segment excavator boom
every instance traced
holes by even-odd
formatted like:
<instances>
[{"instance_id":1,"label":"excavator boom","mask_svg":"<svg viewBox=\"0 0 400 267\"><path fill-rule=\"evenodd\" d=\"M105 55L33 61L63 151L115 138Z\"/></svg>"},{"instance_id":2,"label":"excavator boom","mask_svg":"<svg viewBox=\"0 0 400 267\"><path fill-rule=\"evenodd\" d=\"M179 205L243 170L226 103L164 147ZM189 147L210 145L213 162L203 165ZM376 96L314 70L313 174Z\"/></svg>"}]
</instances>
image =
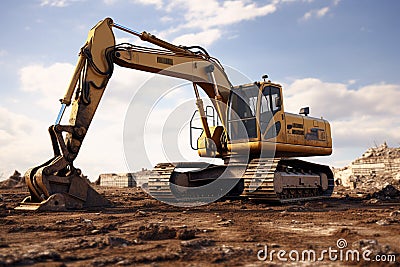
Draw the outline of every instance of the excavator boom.
<instances>
[{"instance_id":1,"label":"excavator boom","mask_svg":"<svg viewBox=\"0 0 400 267\"><path fill-rule=\"evenodd\" d=\"M226 103L231 85L220 63L204 52L193 52L187 48L179 47L164 41L146 32L139 33L115 23L110 18L106 18L92 28L84 45L80 51L78 61L69 85L64 96L60 101L62 105L54 125L48 127L53 147L54 157L48 161L27 171L25 177L31 196L25 199L19 209L65 209L86 208L110 205L108 201L96 192L82 175L81 171L73 165L108 82L113 74L114 64L133 69L185 79L193 82L198 97L197 85L204 89L208 97L217 99ZM163 48L159 49L142 47L129 44L115 45L113 27L135 35L146 41ZM61 125L60 123L66 107L71 105L72 107L68 125ZM216 103L222 122L225 111ZM204 126L209 132L205 119L203 120ZM219 84L210 84L214 81L219 80Z\"/></svg>"}]
</instances>

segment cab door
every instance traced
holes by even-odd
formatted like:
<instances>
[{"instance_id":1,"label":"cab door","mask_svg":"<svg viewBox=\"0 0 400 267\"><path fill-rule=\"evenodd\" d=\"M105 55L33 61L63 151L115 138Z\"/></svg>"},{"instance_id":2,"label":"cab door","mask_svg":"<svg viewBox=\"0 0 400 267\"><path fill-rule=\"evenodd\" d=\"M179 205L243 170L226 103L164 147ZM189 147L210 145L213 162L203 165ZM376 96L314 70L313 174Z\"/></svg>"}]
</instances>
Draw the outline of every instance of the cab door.
<instances>
[{"instance_id":1,"label":"cab door","mask_svg":"<svg viewBox=\"0 0 400 267\"><path fill-rule=\"evenodd\" d=\"M261 136L261 140L264 141L268 140L274 142L285 142L286 137L284 129L286 128L284 117L284 112L282 98L281 88L273 85L266 84L263 88L260 95L259 112L259 121Z\"/></svg>"},{"instance_id":2,"label":"cab door","mask_svg":"<svg viewBox=\"0 0 400 267\"><path fill-rule=\"evenodd\" d=\"M255 141L259 140L259 131L257 123L257 106L259 95L259 88L253 84L248 84L250 85L245 85L234 88L231 92L228 103L228 134L230 141L233 141L237 143L246 143L250 141Z\"/></svg>"}]
</instances>

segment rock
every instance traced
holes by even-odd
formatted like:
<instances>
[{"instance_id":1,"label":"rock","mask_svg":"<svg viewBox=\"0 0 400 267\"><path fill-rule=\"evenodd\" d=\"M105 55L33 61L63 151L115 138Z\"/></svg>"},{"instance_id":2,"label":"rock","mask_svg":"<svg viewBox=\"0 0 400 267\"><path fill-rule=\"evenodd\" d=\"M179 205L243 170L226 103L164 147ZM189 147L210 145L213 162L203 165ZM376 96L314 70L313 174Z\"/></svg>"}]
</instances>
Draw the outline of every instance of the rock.
<instances>
[{"instance_id":1,"label":"rock","mask_svg":"<svg viewBox=\"0 0 400 267\"><path fill-rule=\"evenodd\" d=\"M170 228L167 226L162 226L158 224L150 224L147 226L143 226L139 227L137 236L139 239L146 240L157 240L170 239L175 238L176 234L176 229L172 228Z\"/></svg>"},{"instance_id":2,"label":"rock","mask_svg":"<svg viewBox=\"0 0 400 267\"><path fill-rule=\"evenodd\" d=\"M217 224L220 226L222 226L227 227L233 224L234 223L233 220L225 220L227 221L222 221Z\"/></svg>"},{"instance_id":3,"label":"rock","mask_svg":"<svg viewBox=\"0 0 400 267\"><path fill-rule=\"evenodd\" d=\"M44 250L46 251L39 252L37 255L38 258L40 258L40 260L49 260L47 259L55 260L59 260L61 258L59 253L56 252L51 250Z\"/></svg>"},{"instance_id":4,"label":"rock","mask_svg":"<svg viewBox=\"0 0 400 267\"><path fill-rule=\"evenodd\" d=\"M391 212L389 216L393 218L397 218L400 219L400 210L395 211Z\"/></svg>"},{"instance_id":5,"label":"rock","mask_svg":"<svg viewBox=\"0 0 400 267\"><path fill-rule=\"evenodd\" d=\"M255 238L251 236L250 236L246 238L245 237L244 242L254 242L255 240Z\"/></svg>"},{"instance_id":6,"label":"rock","mask_svg":"<svg viewBox=\"0 0 400 267\"><path fill-rule=\"evenodd\" d=\"M389 221L385 219L382 219L378 221L375 223L382 226L386 226L391 224L390 223Z\"/></svg>"},{"instance_id":7,"label":"rock","mask_svg":"<svg viewBox=\"0 0 400 267\"><path fill-rule=\"evenodd\" d=\"M371 198L371 199L363 201L364 203L369 204L375 204L379 202L379 200L375 198Z\"/></svg>"},{"instance_id":8,"label":"rock","mask_svg":"<svg viewBox=\"0 0 400 267\"><path fill-rule=\"evenodd\" d=\"M117 262L116 265L127 266L127 265L131 265L132 263L128 260L124 260Z\"/></svg>"},{"instance_id":9,"label":"rock","mask_svg":"<svg viewBox=\"0 0 400 267\"><path fill-rule=\"evenodd\" d=\"M8 243L6 242L4 238L0 237L0 248L4 248L9 247ZM1 263L0 265L1 267Z\"/></svg>"},{"instance_id":10,"label":"rock","mask_svg":"<svg viewBox=\"0 0 400 267\"><path fill-rule=\"evenodd\" d=\"M131 242L123 238L119 237L107 236L104 243L107 245L112 246L123 246L125 247L131 244Z\"/></svg>"},{"instance_id":11,"label":"rock","mask_svg":"<svg viewBox=\"0 0 400 267\"><path fill-rule=\"evenodd\" d=\"M196 230L194 229L189 229L183 228L185 229L179 229L177 232L176 237L181 240L188 240L193 239L195 238Z\"/></svg>"},{"instance_id":12,"label":"rock","mask_svg":"<svg viewBox=\"0 0 400 267\"><path fill-rule=\"evenodd\" d=\"M148 214L144 211L139 210L136 212L137 216L142 217L148 216L146 215Z\"/></svg>"},{"instance_id":13,"label":"rock","mask_svg":"<svg viewBox=\"0 0 400 267\"><path fill-rule=\"evenodd\" d=\"M400 198L400 191L396 189L393 185L388 185L381 190L377 192L373 193L372 197L375 198L382 200L386 200L391 199Z\"/></svg>"}]
</instances>

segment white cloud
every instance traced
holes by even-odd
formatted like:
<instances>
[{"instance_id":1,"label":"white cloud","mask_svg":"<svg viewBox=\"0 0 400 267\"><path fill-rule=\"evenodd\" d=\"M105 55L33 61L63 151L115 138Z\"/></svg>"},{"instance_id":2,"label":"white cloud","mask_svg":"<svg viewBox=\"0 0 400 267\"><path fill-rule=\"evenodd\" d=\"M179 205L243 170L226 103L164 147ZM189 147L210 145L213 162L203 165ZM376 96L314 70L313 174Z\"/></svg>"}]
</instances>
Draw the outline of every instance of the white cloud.
<instances>
[{"instance_id":1,"label":"white cloud","mask_svg":"<svg viewBox=\"0 0 400 267\"><path fill-rule=\"evenodd\" d=\"M297 112L301 107L310 106L311 115L317 117L324 116L331 124L334 143L336 148L340 149L352 147L363 147L371 145L375 142L379 143L386 141L392 144L397 144L400 140L400 112L397 101L400 97L400 85L392 84L373 84L361 87L356 90L349 88L349 84L324 82L318 79L310 78L295 81L284 89L285 105L286 111L293 111Z\"/></svg>"},{"instance_id":2,"label":"white cloud","mask_svg":"<svg viewBox=\"0 0 400 267\"><path fill-rule=\"evenodd\" d=\"M325 16L330 11L330 7L322 7L324 8L312 10L308 12L306 12L302 18L304 20L308 20L312 18L321 18Z\"/></svg>"},{"instance_id":3,"label":"white cloud","mask_svg":"<svg viewBox=\"0 0 400 267\"><path fill-rule=\"evenodd\" d=\"M209 29L211 30L206 30L196 33L191 33L182 35L176 38L171 42L178 45L185 45L189 46L194 44L206 47L210 45L220 37L221 33L222 32L218 29Z\"/></svg>"},{"instance_id":4,"label":"white cloud","mask_svg":"<svg viewBox=\"0 0 400 267\"><path fill-rule=\"evenodd\" d=\"M198 44L201 35L201 44L205 44L210 45L225 35L229 26L246 21L254 20L258 18L266 16L276 12L281 5L296 2L311 3L315 0L273 0L267 3L262 3L252 0L235 0L229 1L207 0L198 1L190 0L135 0L136 3L146 5L155 5L159 10L162 6L166 15L160 17L160 23L174 23L174 26L156 33L159 37L171 40L178 40L191 41L187 44ZM321 18L325 16L329 13L331 8L329 6L309 11L303 16L303 20L307 20L313 18ZM207 31L213 33L219 32L220 36L212 35L206 36L203 34ZM336 6L340 2L337 0L333 0L332 5Z\"/></svg>"},{"instance_id":5,"label":"white cloud","mask_svg":"<svg viewBox=\"0 0 400 267\"><path fill-rule=\"evenodd\" d=\"M30 93L40 93L42 97L38 97L36 104L41 107L53 110L55 106L59 103L58 100L62 98L68 86L75 67L71 64L67 63L55 63L47 67L42 65L30 65L22 68L19 73L21 85L21 90Z\"/></svg>"},{"instance_id":6,"label":"white cloud","mask_svg":"<svg viewBox=\"0 0 400 267\"><path fill-rule=\"evenodd\" d=\"M134 0L135 3L146 5L152 5L157 6L155 7L159 9L163 7L163 1L161 0Z\"/></svg>"},{"instance_id":7,"label":"white cloud","mask_svg":"<svg viewBox=\"0 0 400 267\"><path fill-rule=\"evenodd\" d=\"M187 44L205 44L210 45L223 36L225 28L231 25L265 16L274 13L277 9L278 1L274 1L263 5L251 0L218 1L216 0L191 1L185 0L171 0L163 2L158 0L136 0L135 2L142 4L154 4L158 8L163 7L167 15L161 17L161 22L166 23L174 22L176 24L172 27L161 31L156 34L163 38L183 41ZM220 34L217 37L216 33Z\"/></svg>"},{"instance_id":8,"label":"white cloud","mask_svg":"<svg viewBox=\"0 0 400 267\"><path fill-rule=\"evenodd\" d=\"M316 15L319 19L320 18L324 16L329 12L330 8L329 7L326 7L316 10Z\"/></svg>"},{"instance_id":9,"label":"white cloud","mask_svg":"<svg viewBox=\"0 0 400 267\"><path fill-rule=\"evenodd\" d=\"M334 6L336 6L342 1L340 0L334 0L333 3Z\"/></svg>"},{"instance_id":10,"label":"white cloud","mask_svg":"<svg viewBox=\"0 0 400 267\"><path fill-rule=\"evenodd\" d=\"M103 2L107 5L113 5L119 0L103 0Z\"/></svg>"},{"instance_id":11,"label":"white cloud","mask_svg":"<svg viewBox=\"0 0 400 267\"><path fill-rule=\"evenodd\" d=\"M171 16L165 16L161 17L160 21L161 19L161 22L165 23L170 22L172 22L174 20Z\"/></svg>"},{"instance_id":12,"label":"white cloud","mask_svg":"<svg viewBox=\"0 0 400 267\"><path fill-rule=\"evenodd\" d=\"M301 19L301 20L305 21L315 18L319 19L324 17L331 12L334 7L338 6L341 1L342 0L333 0L330 5L317 9L313 9L305 13ZM287 1L291 2L291 0L282 0L280 1L289 2ZM300 0L293 0L293 2L296 1L302 1ZM306 1L309 2L309 3L314 1Z\"/></svg>"},{"instance_id":13,"label":"white cloud","mask_svg":"<svg viewBox=\"0 0 400 267\"><path fill-rule=\"evenodd\" d=\"M278 2L287 3L302 2L311 3L315 1L316 0L281 0Z\"/></svg>"},{"instance_id":14,"label":"white cloud","mask_svg":"<svg viewBox=\"0 0 400 267\"><path fill-rule=\"evenodd\" d=\"M275 3L263 5L258 5L252 1L246 1L240 0L219 2L215 0L192 1L178 0L170 3L167 9L179 8L185 10L184 17L186 22L184 25L185 28L196 29L196 28L203 29L208 29L214 27L219 27L233 24L248 20L253 20L258 17L265 16L275 12L277 8ZM207 9L203 7L207 5Z\"/></svg>"},{"instance_id":15,"label":"white cloud","mask_svg":"<svg viewBox=\"0 0 400 267\"><path fill-rule=\"evenodd\" d=\"M63 8L61 7L66 7L75 2L83 1L81 0L41 0L40 6L45 6L58 7Z\"/></svg>"},{"instance_id":16,"label":"white cloud","mask_svg":"<svg viewBox=\"0 0 400 267\"><path fill-rule=\"evenodd\" d=\"M52 153L47 132L47 127L45 123L37 120L29 116L0 107L0 146L1 150L0 157L0 173L7 177L15 170L17 170L23 173L29 168L41 163L48 159Z\"/></svg>"}]
</instances>

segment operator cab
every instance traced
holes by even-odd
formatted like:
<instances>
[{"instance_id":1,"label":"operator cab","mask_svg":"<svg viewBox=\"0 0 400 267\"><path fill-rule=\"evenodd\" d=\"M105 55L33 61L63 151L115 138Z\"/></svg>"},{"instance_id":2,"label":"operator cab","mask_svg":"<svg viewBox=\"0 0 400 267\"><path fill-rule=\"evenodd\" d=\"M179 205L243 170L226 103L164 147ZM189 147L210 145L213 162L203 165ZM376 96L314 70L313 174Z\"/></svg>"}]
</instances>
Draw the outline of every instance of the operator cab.
<instances>
[{"instance_id":1,"label":"operator cab","mask_svg":"<svg viewBox=\"0 0 400 267\"><path fill-rule=\"evenodd\" d=\"M243 141L257 141L257 140L273 138L277 136L281 127L281 122L272 123L278 119L276 114L283 111L281 92L281 86L268 82L257 82L255 83L237 86L232 89L228 102L228 133L230 140L238 142Z\"/></svg>"}]
</instances>

